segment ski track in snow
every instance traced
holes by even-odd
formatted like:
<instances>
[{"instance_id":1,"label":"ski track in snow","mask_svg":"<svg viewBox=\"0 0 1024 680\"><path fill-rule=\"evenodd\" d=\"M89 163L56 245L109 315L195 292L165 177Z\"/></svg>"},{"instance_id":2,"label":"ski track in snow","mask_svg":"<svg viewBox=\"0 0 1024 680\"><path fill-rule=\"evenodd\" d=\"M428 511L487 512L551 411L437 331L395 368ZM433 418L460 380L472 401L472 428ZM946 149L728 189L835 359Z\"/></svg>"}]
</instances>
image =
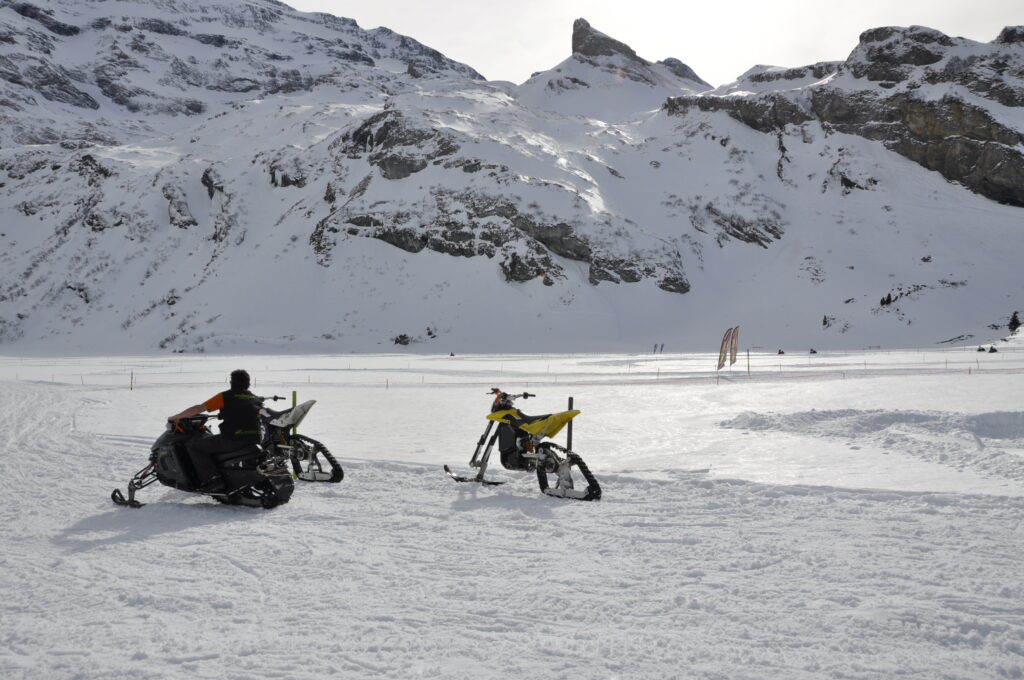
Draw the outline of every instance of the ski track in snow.
<instances>
[{"instance_id":1,"label":"ski track in snow","mask_svg":"<svg viewBox=\"0 0 1024 680\"><path fill-rule=\"evenodd\" d=\"M494 489L450 482L438 465L386 459L389 428L379 428L380 454L346 451L341 438L325 441L347 469L339 485L299 484L290 503L271 511L227 507L158 485L140 491L141 510L115 508L108 494L144 464L151 437L92 432L87 414L125 407L113 388L5 380L0 391L0 487L7 502L0 506L0 563L5 596L0 604L0 677L6 678L498 678L702 678L711 679L914 678L1018 678L1024 676L1024 497L759 483L683 469L626 472L613 455L590 463L606 492L600 503L575 503L540 496L533 476L494 472L513 481ZM791 415L737 414L729 425L770 434L771 429L848 438L905 436L918 456L927 442L1020 439L1020 415L966 417L919 411L883 415L873 410L838 409ZM461 441L450 462L464 467L471 445ZM439 431L436 440L445 446L452 435Z\"/></svg>"}]
</instances>

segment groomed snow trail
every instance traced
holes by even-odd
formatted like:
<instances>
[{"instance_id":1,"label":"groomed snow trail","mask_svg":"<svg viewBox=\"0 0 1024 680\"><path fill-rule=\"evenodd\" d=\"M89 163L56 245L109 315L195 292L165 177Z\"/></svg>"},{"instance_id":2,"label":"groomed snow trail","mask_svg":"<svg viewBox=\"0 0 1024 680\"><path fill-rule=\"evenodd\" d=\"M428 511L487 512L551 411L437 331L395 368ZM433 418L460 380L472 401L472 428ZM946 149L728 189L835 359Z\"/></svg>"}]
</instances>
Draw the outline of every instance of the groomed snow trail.
<instances>
[{"instance_id":1,"label":"groomed snow trail","mask_svg":"<svg viewBox=\"0 0 1024 680\"><path fill-rule=\"evenodd\" d=\"M534 476L494 472L511 483L493 489L451 482L437 464L393 459L392 433L380 423L337 423L323 439L345 465L346 479L339 485L299 483L290 504L270 511L232 508L157 485L139 493L146 506L138 511L114 507L108 494L144 464L152 439L126 423L124 436L91 428L93 414L114 410L128 420L121 389L7 380L0 387L0 574L0 677L6 678L514 678L884 679L1017 678L1024 676L1024 497L770 484L717 477L703 469L656 469L624 473L613 455L595 456L591 465L606 490L601 503L568 502L539 495ZM424 432L420 444L449 450L451 464L463 470L474 442L440 423L436 433ZM345 428L373 429L378 450L346 451ZM172 412L160 402L139 411Z\"/></svg>"}]
</instances>

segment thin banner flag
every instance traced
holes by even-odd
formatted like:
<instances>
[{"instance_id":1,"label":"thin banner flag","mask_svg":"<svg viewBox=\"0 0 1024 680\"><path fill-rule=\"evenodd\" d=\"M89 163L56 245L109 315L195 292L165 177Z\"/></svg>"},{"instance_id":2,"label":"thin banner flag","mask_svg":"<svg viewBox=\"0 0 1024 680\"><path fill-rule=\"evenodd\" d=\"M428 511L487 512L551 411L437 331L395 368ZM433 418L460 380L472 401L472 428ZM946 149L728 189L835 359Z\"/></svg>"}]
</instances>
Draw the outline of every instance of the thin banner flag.
<instances>
[{"instance_id":1,"label":"thin banner flag","mask_svg":"<svg viewBox=\"0 0 1024 680\"><path fill-rule=\"evenodd\" d=\"M735 329L731 328L726 331L726 332L722 340L717 369L715 370L720 370L726 363L731 345L731 339Z\"/></svg>"},{"instance_id":2,"label":"thin banner flag","mask_svg":"<svg viewBox=\"0 0 1024 680\"><path fill-rule=\"evenodd\" d=\"M737 357L738 342L739 330L739 326L733 328L732 332L730 354L730 366L736 363Z\"/></svg>"}]
</instances>

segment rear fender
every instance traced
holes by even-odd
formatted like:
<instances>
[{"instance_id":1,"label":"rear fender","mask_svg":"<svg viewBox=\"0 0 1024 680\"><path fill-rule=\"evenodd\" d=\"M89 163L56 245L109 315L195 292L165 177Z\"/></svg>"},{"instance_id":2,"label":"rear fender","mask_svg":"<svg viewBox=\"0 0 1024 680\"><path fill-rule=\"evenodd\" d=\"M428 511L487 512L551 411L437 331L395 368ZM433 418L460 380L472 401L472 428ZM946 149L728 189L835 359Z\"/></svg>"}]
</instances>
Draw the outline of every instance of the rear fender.
<instances>
[{"instance_id":1,"label":"rear fender","mask_svg":"<svg viewBox=\"0 0 1024 680\"><path fill-rule=\"evenodd\" d=\"M290 428L299 425L305 417L308 412L316 402L316 400L310 400L298 405L289 410L282 413L269 423L273 426L283 428Z\"/></svg>"},{"instance_id":2,"label":"rear fender","mask_svg":"<svg viewBox=\"0 0 1024 680\"><path fill-rule=\"evenodd\" d=\"M536 437L546 437L550 438L555 436L564 428L567 423L580 414L580 410L572 410L552 414L546 418L521 425L520 429Z\"/></svg>"}]
</instances>

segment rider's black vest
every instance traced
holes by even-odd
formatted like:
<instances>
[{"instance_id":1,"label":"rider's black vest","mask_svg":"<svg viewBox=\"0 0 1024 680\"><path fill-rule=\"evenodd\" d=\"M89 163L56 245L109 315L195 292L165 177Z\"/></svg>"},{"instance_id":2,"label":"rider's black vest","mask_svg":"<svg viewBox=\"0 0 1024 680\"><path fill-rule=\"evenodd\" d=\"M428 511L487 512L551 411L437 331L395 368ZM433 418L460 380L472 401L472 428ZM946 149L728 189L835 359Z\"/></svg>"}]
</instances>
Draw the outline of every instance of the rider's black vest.
<instances>
[{"instance_id":1,"label":"rider's black vest","mask_svg":"<svg viewBox=\"0 0 1024 680\"><path fill-rule=\"evenodd\" d=\"M258 406L255 395L246 390L240 391L233 391L229 390L222 393L224 400L224 405L219 414L222 419L220 426L220 432L223 436L235 439L258 440L259 436L259 429Z\"/></svg>"}]
</instances>

